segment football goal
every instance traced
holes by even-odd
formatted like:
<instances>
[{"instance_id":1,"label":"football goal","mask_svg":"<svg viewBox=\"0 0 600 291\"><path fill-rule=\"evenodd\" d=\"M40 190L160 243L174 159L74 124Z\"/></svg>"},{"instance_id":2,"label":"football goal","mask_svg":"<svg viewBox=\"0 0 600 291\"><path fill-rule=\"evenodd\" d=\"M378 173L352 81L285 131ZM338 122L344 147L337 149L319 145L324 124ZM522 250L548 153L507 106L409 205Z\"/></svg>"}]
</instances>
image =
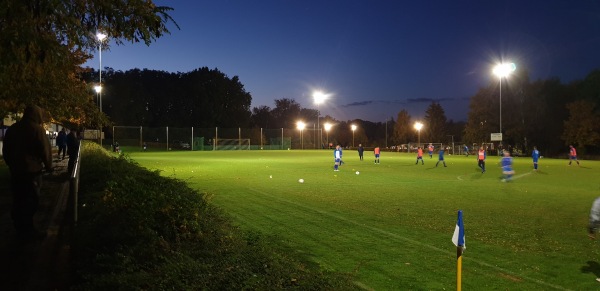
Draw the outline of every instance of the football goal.
<instances>
[{"instance_id":1,"label":"football goal","mask_svg":"<svg viewBox=\"0 0 600 291\"><path fill-rule=\"evenodd\" d=\"M215 150L250 150L250 139L215 139L217 138L213 139L214 143L214 146L213 144Z\"/></svg>"}]
</instances>

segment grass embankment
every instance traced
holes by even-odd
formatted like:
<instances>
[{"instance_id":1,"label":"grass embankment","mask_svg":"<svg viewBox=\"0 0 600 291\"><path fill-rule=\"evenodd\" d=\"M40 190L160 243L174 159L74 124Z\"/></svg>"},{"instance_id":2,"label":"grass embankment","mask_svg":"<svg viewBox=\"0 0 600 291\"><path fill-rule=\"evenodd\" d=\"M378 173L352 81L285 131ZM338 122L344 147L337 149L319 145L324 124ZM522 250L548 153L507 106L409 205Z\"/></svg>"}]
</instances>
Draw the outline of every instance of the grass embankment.
<instances>
[{"instance_id":1,"label":"grass embankment","mask_svg":"<svg viewBox=\"0 0 600 291\"><path fill-rule=\"evenodd\" d=\"M161 175L181 179L194 188L214 195L212 201L226 211L242 229L277 238L271 242L303 253L325 268L353 274L358 285L380 290L431 290L454 289L456 277L455 248L450 239L454 230L457 209L463 209L467 247L463 261L463 287L475 290L587 290L598 287L595 277L600 275L600 246L586 237L587 221L592 200L599 195L600 162L595 161L581 161L581 166L567 166L568 160L543 158L540 162L540 171L532 172L531 157L515 158L516 177L512 183L502 183L498 157L488 156L486 173L482 175L474 156L445 156L449 167L434 167L438 156L425 156L425 165L415 165L415 155L383 152L380 165L373 164L372 153L366 153L364 162L359 161L355 151L344 151L345 163L339 172L333 172L333 156L331 151L248 151L131 153L131 157L147 168L162 171ZM302 184L297 181L301 178L306 181Z\"/></svg>"},{"instance_id":2,"label":"grass embankment","mask_svg":"<svg viewBox=\"0 0 600 291\"><path fill-rule=\"evenodd\" d=\"M80 214L73 247L74 266L79 277L76 288L99 290L133 290L137 289L154 290L232 290L250 289L261 290L287 288L316 289L347 289L351 286L347 277L323 270L315 264L299 260L296 253L290 253L283 249L273 249L260 234L241 231L232 225L227 217L218 209L207 201L208 197L191 189L183 182L172 178L162 177L157 171L151 172L122 157L116 158L93 144L85 144L82 156L80 191Z\"/></svg>"}]
</instances>

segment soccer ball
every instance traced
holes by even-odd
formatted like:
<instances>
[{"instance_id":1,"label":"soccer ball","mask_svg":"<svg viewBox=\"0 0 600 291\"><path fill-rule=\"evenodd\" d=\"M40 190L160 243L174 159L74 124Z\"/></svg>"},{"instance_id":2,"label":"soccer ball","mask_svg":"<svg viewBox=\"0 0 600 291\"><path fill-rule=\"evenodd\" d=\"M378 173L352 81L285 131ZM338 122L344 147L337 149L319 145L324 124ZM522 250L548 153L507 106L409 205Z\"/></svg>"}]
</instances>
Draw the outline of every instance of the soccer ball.
<instances>
[{"instance_id":1,"label":"soccer ball","mask_svg":"<svg viewBox=\"0 0 600 291\"><path fill-rule=\"evenodd\" d=\"M299 179L298 182L300 183L304 183L304 179Z\"/></svg>"},{"instance_id":2,"label":"soccer ball","mask_svg":"<svg viewBox=\"0 0 600 291\"><path fill-rule=\"evenodd\" d=\"M358 171L356 171L356 175L359 175L361 173Z\"/></svg>"}]
</instances>

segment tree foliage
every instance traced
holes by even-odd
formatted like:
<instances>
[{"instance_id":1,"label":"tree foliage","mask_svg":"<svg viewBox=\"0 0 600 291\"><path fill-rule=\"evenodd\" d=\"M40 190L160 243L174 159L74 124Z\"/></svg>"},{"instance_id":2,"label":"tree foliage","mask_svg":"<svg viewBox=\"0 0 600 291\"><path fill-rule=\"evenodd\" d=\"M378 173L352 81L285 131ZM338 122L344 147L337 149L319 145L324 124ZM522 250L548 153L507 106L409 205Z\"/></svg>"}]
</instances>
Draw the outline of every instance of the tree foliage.
<instances>
[{"instance_id":1,"label":"tree foliage","mask_svg":"<svg viewBox=\"0 0 600 291\"><path fill-rule=\"evenodd\" d=\"M397 144L406 144L410 142L415 136L413 126L411 123L411 117L406 110L402 109L397 116L397 120L394 127L393 136L392 140Z\"/></svg>"},{"instance_id":2,"label":"tree foliage","mask_svg":"<svg viewBox=\"0 0 600 291\"><path fill-rule=\"evenodd\" d=\"M426 122L425 133L424 138L432 142L441 141L445 139L447 123L447 119L444 110L440 104L436 102L432 102L426 111L425 122Z\"/></svg>"},{"instance_id":3,"label":"tree foliage","mask_svg":"<svg viewBox=\"0 0 600 291\"><path fill-rule=\"evenodd\" d=\"M182 127L249 127L251 95L245 91L244 87L237 76L230 78L218 70L204 67L185 73L171 73L162 71L133 69L124 72L120 71L107 70L104 75L106 85L102 95L105 112L115 124L124 125L139 125L157 127L167 126ZM86 77L90 79L96 78L93 74Z\"/></svg>"},{"instance_id":4,"label":"tree foliage","mask_svg":"<svg viewBox=\"0 0 600 291\"><path fill-rule=\"evenodd\" d=\"M95 34L100 30L118 45L124 41L149 43L168 32L167 23L174 20L167 14L173 8L156 5L151 1L95 0L67 1L4 0L0 3L0 118L21 111L28 104L37 104L45 108L56 121L89 124L107 121L99 115L93 103L93 96L89 86L80 77L82 64L91 57L90 53L99 46Z\"/></svg>"},{"instance_id":5,"label":"tree foliage","mask_svg":"<svg viewBox=\"0 0 600 291\"><path fill-rule=\"evenodd\" d=\"M564 123L564 130L562 137L566 145L573 144L580 147L591 146L598 146L600 143L600 115L594 111L596 106L594 102L587 100L579 100L568 104L566 106L569 112L569 118Z\"/></svg>"}]
</instances>

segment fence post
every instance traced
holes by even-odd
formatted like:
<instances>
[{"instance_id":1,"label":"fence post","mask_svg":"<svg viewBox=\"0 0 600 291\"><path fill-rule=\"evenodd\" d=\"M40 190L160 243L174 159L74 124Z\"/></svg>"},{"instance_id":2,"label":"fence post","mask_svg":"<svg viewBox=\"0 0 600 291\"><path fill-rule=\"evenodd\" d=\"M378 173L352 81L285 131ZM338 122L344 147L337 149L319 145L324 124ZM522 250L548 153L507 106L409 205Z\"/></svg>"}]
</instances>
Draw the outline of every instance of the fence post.
<instances>
[{"instance_id":1,"label":"fence post","mask_svg":"<svg viewBox=\"0 0 600 291\"><path fill-rule=\"evenodd\" d=\"M143 129L141 125L140 128L140 142L139 147L142 148L143 148Z\"/></svg>"},{"instance_id":2,"label":"fence post","mask_svg":"<svg viewBox=\"0 0 600 291\"><path fill-rule=\"evenodd\" d=\"M284 147L284 140L283 142L284 134L284 130L285 129L281 128L281 148L283 151Z\"/></svg>"},{"instance_id":3,"label":"fence post","mask_svg":"<svg viewBox=\"0 0 600 291\"><path fill-rule=\"evenodd\" d=\"M194 128L192 125L191 130L191 140L190 145L191 145L190 147L192 152L194 149Z\"/></svg>"},{"instance_id":4,"label":"fence post","mask_svg":"<svg viewBox=\"0 0 600 291\"><path fill-rule=\"evenodd\" d=\"M166 140L167 152L170 149L169 144L169 134L168 125L166 128Z\"/></svg>"},{"instance_id":5,"label":"fence post","mask_svg":"<svg viewBox=\"0 0 600 291\"><path fill-rule=\"evenodd\" d=\"M213 143L213 150L216 150L218 139L218 127L215 127L215 137Z\"/></svg>"}]
</instances>

